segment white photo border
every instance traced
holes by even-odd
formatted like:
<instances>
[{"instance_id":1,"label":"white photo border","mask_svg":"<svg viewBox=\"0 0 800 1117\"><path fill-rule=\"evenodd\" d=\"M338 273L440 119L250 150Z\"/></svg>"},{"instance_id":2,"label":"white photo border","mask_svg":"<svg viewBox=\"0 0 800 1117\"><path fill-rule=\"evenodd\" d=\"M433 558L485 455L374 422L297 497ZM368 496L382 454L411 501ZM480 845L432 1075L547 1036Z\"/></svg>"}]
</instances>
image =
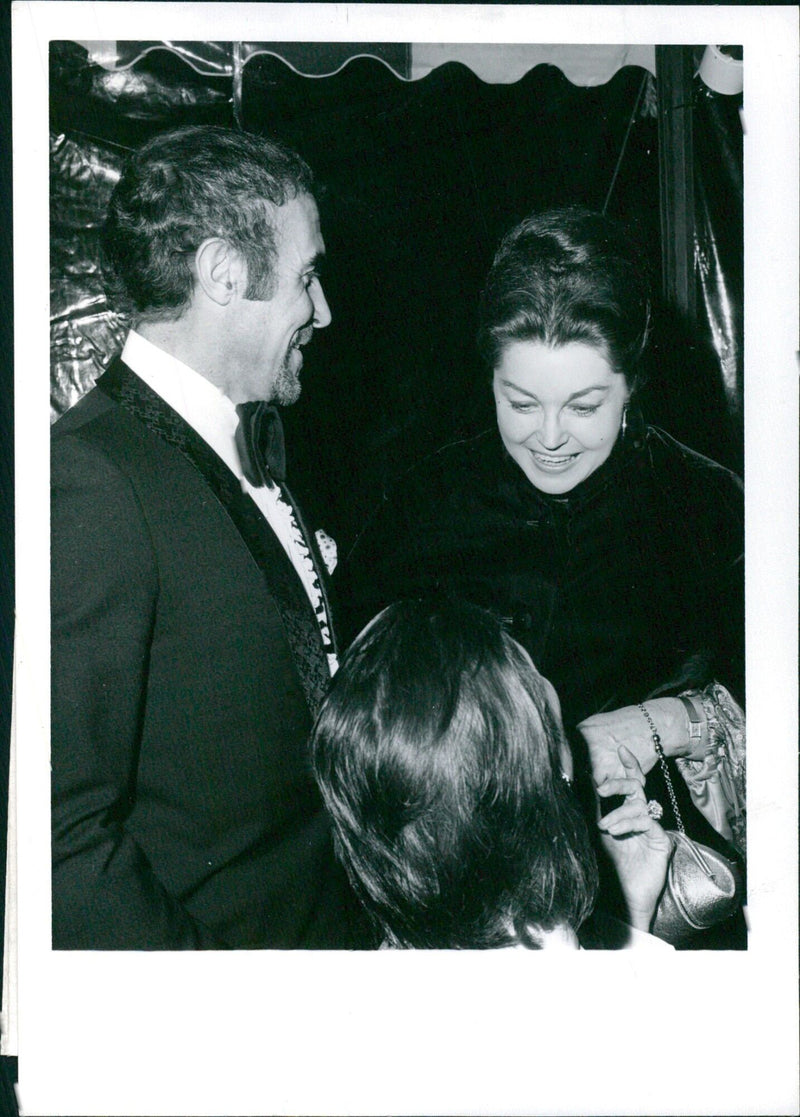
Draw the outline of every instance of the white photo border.
<instances>
[{"instance_id":1,"label":"white photo border","mask_svg":"<svg viewBox=\"0 0 800 1117\"><path fill-rule=\"evenodd\" d=\"M14 193L17 525L16 750L18 789L18 1035L20 1102L25 1117L52 1114L415 1114L762 1114L798 1111L797 915L797 690L798 10L793 6L556 6L31 2L13 7ZM516 951L327 953L300 952L70 953L50 950L48 481L49 389L47 62L50 39L291 41L742 43L745 61L745 375L747 539L750 947L742 954L594 952L567 956Z\"/></svg>"}]
</instances>

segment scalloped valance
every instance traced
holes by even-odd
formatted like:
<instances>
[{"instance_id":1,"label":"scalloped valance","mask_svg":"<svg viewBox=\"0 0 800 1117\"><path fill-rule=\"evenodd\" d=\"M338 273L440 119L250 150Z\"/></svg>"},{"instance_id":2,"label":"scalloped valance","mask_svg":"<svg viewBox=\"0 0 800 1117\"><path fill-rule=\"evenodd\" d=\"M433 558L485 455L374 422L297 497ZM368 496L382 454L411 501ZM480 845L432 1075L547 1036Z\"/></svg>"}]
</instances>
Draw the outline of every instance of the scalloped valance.
<instances>
[{"instance_id":1,"label":"scalloped valance","mask_svg":"<svg viewBox=\"0 0 800 1117\"><path fill-rule=\"evenodd\" d=\"M355 58L369 57L381 61L402 80L418 80L445 63L456 62L466 66L486 83L514 83L536 66L544 64L558 67L573 84L587 87L605 84L623 66L638 66L655 75L655 48L651 45L586 45L461 43L360 43L314 42L279 43L257 42L93 41L75 40L87 50L91 61L110 71L128 69L148 54L157 51L169 51L199 73L209 76L233 76L254 56L270 54L281 59L301 76L326 77L338 72Z\"/></svg>"}]
</instances>

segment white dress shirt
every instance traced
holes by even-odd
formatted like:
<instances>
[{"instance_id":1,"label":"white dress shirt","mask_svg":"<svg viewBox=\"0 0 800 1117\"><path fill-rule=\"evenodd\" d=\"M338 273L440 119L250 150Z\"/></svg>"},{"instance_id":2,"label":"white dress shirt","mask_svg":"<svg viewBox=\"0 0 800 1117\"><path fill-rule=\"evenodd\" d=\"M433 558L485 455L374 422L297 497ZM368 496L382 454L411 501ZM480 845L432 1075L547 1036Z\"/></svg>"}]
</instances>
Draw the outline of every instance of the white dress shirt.
<instances>
[{"instance_id":1,"label":"white dress shirt","mask_svg":"<svg viewBox=\"0 0 800 1117\"><path fill-rule=\"evenodd\" d=\"M327 652L330 671L334 673L337 667L325 604L311 557L291 507L277 485L254 486L244 477L235 437L239 421L235 405L214 384L182 362L154 345L134 330L128 333L121 357L128 367L185 420L222 460L239 480L243 492L252 498L264 516L292 562L315 612Z\"/></svg>"}]
</instances>

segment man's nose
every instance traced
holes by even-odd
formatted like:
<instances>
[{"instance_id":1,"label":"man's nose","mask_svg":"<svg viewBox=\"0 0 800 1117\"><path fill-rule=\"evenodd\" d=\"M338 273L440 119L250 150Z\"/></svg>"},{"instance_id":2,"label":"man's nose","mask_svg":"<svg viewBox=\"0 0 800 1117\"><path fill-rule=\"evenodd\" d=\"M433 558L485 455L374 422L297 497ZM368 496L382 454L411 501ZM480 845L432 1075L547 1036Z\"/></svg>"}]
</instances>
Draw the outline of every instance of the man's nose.
<instances>
[{"instance_id":1,"label":"man's nose","mask_svg":"<svg viewBox=\"0 0 800 1117\"><path fill-rule=\"evenodd\" d=\"M318 329L324 328L329 325L332 319L332 315L321 283L317 281L312 292L312 301L314 309L313 326Z\"/></svg>"}]
</instances>

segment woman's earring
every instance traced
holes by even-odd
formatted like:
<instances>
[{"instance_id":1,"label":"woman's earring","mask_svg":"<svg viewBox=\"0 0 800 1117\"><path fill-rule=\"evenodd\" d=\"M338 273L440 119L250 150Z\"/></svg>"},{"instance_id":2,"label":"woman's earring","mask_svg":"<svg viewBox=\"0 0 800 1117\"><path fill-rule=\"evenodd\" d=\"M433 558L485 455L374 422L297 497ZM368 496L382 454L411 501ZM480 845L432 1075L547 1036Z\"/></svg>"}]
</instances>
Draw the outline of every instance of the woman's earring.
<instances>
[{"instance_id":1,"label":"woman's earring","mask_svg":"<svg viewBox=\"0 0 800 1117\"><path fill-rule=\"evenodd\" d=\"M622 415L621 430L621 435L624 439L626 433L627 427L627 419L628 409L627 404L625 404Z\"/></svg>"}]
</instances>

